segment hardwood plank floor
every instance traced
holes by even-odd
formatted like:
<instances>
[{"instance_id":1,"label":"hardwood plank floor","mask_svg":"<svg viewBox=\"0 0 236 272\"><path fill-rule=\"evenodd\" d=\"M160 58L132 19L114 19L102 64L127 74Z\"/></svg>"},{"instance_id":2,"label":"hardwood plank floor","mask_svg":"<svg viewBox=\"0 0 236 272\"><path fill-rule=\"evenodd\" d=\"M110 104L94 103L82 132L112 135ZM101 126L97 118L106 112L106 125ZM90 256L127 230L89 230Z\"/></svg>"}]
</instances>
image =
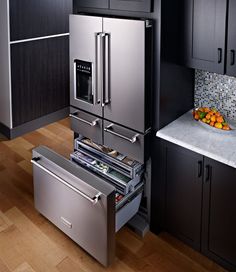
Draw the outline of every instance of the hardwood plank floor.
<instances>
[{"instance_id":1,"label":"hardwood plank floor","mask_svg":"<svg viewBox=\"0 0 236 272\"><path fill-rule=\"evenodd\" d=\"M69 158L69 155L73 149L73 134L69 127L69 120L65 119L10 141L6 141L4 137L0 136L0 272L84 272L98 272L102 271L117 272L132 272L136 271L149 272L221 272L225 271L224 269L192 249L165 233L157 236L149 232L144 239L139 237L129 229L125 227L117 233L116 244L116 261L112 266L106 269L99 264L76 244L36 211L33 204L33 190L32 167L30 161L32 148L42 144L47 146L64 156Z\"/></svg>"}]
</instances>

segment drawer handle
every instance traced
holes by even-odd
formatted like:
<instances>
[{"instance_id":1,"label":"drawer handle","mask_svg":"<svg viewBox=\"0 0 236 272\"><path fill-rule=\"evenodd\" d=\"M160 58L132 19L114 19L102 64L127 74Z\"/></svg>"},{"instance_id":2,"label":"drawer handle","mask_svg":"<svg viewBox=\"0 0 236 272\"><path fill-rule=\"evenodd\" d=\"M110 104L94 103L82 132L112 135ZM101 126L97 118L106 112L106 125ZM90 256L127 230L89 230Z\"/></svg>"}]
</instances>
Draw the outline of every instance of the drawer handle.
<instances>
[{"instance_id":1,"label":"drawer handle","mask_svg":"<svg viewBox=\"0 0 236 272\"><path fill-rule=\"evenodd\" d=\"M90 122L79 117L74 114L76 114L79 112L75 112L75 113L68 115L71 117L75 119L91 126L92 127L96 126L98 123L99 119L98 118L94 120L91 122Z\"/></svg>"},{"instance_id":2,"label":"drawer handle","mask_svg":"<svg viewBox=\"0 0 236 272\"><path fill-rule=\"evenodd\" d=\"M53 177L66 186L81 196L89 201L93 204L97 204L101 197L102 193L100 192L98 193L93 197L92 198L86 194L76 188L52 172L43 166L38 163L38 160L39 162L40 158L36 157L31 160L31 163L38 167Z\"/></svg>"},{"instance_id":3,"label":"drawer handle","mask_svg":"<svg viewBox=\"0 0 236 272\"><path fill-rule=\"evenodd\" d=\"M129 138L116 132L112 130L112 128L114 125L115 124L112 124L108 125L108 126L104 128L104 131L111 134L119 137L132 143L133 145L136 142L139 135L140 134L136 134L131 138Z\"/></svg>"}]
</instances>

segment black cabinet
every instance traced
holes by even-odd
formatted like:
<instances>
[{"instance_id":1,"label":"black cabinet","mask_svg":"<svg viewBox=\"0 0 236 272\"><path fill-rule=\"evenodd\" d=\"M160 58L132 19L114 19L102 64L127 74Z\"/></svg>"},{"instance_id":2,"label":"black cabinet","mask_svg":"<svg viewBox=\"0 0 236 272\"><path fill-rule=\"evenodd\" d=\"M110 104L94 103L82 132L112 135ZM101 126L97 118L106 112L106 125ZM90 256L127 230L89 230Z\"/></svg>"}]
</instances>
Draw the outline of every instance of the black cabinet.
<instances>
[{"instance_id":1,"label":"black cabinet","mask_svg":"<svg viewBox=\"0 0 236 272\"><path fill-rule=\"evenodd\" d=\"M9 14L10 20L10 37L11 41L18 40L33 38L43 36L53 35L63 33L69 32L69 14L72 13L72 0L41 0L37 1L33 0L10 0L9 2L10 10Z\"/></svg>"},{"instance_id":2,"label":"black cabinet","mask_svg":"<svg viewBox=\"0 0 236 272\"><path fill-rule=\"evenodd\" d=\"M152 0L102 0L75 0L74 3L74 7L91 8L97 8L108 9L108 8L116 10L132 11L141 12L151 12L152 8Z\"/></svg>"},{"instance_id":3,"label":"black cabinet","mask_svg":"<svg viewBox=\"0 0 236 272\"><path fill-rule=\"evenodd\" d=\"M69 57L69 40L68 36L54 38L44 39L36 41L14 44L11 45L11 68L12 90L13 127L15 127L61 109L67 107L69 103Z\"/></svg>"},{"instance_id":4,"label":"black cabinet","mask_svg":"<svg viewBox=\"0 0 236 272\"><path fill-rule=\"evenodd\" d=\"M140 1L134 0L125 0L127 1L121 0L110 0L110 8L113 9L123 10L132 11L149 12L151 12L151 7L152 1L150 0L138 0Z\"/></svg>"},{"instance_id":5,"label":"black cabinet","mask_svg":"<svg viewBox=\"0 0 236 272\"><path fill-rule=\"evenodd\" d=\"M229 0L229 5L228 24L228 33L227 52L227 57L226 74L232 76L236 76L236 16L235 18L236 10L236 1L234 0Z\"/></svg>"},{"instance_id":6,"label":"black cabinet","mask_svg":"<svg viewBox=\"0 0 236 272\"><path fill-rule=\"evenodd\" d=\"M193 247L200 250L201 219L201 213L202 177L202 168L203 159L201 155L192 152L171 144L165 144L166 178L165 180L166 184L166 189L165 210L164 214L165 220L165 229Z\"/></svg>"},{"instance_id":7,"label":"black cabinet","mask_svg":"<svg viewBox=\"0 0 236 272\"><path fill-rule=\"evenodd\" d=\"M235 234L236 224L235 210L236 204L236 169L171 143L165 141L161 141L160 153L163 166L159 173L158 182L163 184L159 188L163 188L163 202L161 214L164 214L164 219L162 223L162 229L167 231L228 269L231 271L236 271L236 238ZM153 206L152 210L158 210L160 205L159 200L152 200Z\"/></svg>"},{"instance_id":8,"label":"black cabinet","mask_svg":"<svg viewBox=\"0 0 236 272\"><path fill-rule=\"evenodd\" d=\"M202 251L207 255L227 268L232 271L236 271L236 237L235 233L236 227L236 218L235 214L236 200L236 169L205 157L205 163L206 173L204 182L203 207Z\"/></svg>"},{"instance_id":9,"label":"black cabinet","mask_svg":"<svg viewBox=\"0 0 236 272\"><path fill-rule=\"evenodd\" d=\"M105 9L109 8L109 0L74 0L74 4L76 7L80 7L95 8L101 8Z\"/></svg>"},{"instance_id":10,"label":"black cabinet","mask_svg":"<svg viewBox=\"0 0 236 272\"><path fill-rule=\"evenodd\" d=\"M184 52L183 52L185 64L190 67L224 74L225 56L225 47L226 27L227 5L227 0L184 0L184 26L183 30L184 39L183 44Z\"/></svg>"}]
</instances>

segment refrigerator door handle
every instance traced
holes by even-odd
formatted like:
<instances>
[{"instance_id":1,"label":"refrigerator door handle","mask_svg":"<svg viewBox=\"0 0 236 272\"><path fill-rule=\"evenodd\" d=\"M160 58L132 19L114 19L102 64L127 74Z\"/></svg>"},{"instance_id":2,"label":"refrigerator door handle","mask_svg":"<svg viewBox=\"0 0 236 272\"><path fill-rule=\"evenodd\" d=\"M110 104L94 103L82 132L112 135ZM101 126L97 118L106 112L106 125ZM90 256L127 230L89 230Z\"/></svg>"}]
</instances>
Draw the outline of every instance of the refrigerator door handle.
<instances>
[{"instance_id":1,"label":"refrigerator door handle","mask_svg":"<svg viewBox=\"0 0 236 272\"><path fill-rule=\"evenodd\" d=\"M135 134L133 137L129 138L116 132L112 130L112 128L114 125L115 124L112 124L108 125L108 126L104 128L104 131L113 135L118 136L118 137L128 141L133 144L137 141L137 139L139 136L139 134Z\"/></svg>"},{"instance_id":2,"label":"refrigerator door handle","mask_svg":"<svg viewBox=\"0 0 236 272\"><path fill-rule=\"evenodd\" d=\"M75 115L79 112L77 111L72 114L69 114L69 117L71 117L86 124L92 126L90 127L94 127L98 124L99 118L97 118L94 120L90 122L81 118Z\"/></svg>"},{"instance_id":3,"label":"refrigerator door handle","mask_svg":"<svg viewBox=\"0 0 236 272\"><path fill-rule=\"evenodd\" d=\"M99 104L102 100L102 107L104 106L103 99L104 80L104 33L96 33L96 91L96 103Z\"/></svg>"},{"instance_id":4,"label":"refrigerator door handle","mask_svg":"<svg viewBox=\"0 0 236 272\"><path fill-rule=\"evenodd\" d=\"M104 65L105 63L104 70L105 74L104 79L105 79L104 90L104 96L103 104L107 105L108 104L110 103L110 34L106 33L104 35L105 44L104 42L104 48L105 52L104 54L105 60Z\"/></svg>"},{"instance_id":5,"label":"refrigerator door handle","mask_svg":"<svg viewBox=\"0 0 236 272\"><path fill-rule=\"evenodd\" d=\"M31 163L39 168L56 179L63 184L68 187L75 192L92 203L93 205L97 204L101 197L102 193L100 192L99 192L93 197L88 196L88 195L71 185L63 179L46 168L37 162L41 159L38 157L36 157L31 160Z\"/></svg>"}]
</instances>

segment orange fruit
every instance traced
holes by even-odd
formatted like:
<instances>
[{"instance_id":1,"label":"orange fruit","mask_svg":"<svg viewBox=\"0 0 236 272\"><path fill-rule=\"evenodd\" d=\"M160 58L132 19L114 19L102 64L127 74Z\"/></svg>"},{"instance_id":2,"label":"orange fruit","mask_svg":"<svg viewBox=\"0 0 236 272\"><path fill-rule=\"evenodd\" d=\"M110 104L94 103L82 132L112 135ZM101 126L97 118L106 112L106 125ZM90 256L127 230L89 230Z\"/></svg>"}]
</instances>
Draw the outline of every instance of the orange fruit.
<instances>
[{"instance_id":1,"label":"orange fruit","mask_svg":"<svg viewBox=\"0 0 236 272\"><path fill-rule=\"evenodd\" d=\"M207 119L211 119L211 115L208 113L205 118Z\"/></svg>"},{"instance_id":2,"label":"orange fruit","mask_svg":"<svg viewBox=\"0 0 236 272\"><path fill-rule=\"evenodd\" d=\"M220 117L222 115L218 112L217 112L214 114L218 117Z\"/></svg>"},{"instance_id":3,"label":"orange fruit","mask_svg":"<svg viewBox=\"0 0 236 272\"><path fill-rule=\"evenodd\" d=\"M219 123L225 122L224 121L224 120L222 116L218 117L217 117L216 121Z\"/></svg>"},{"instance_id":4,"label":"orange fruit","mask_svg":"<svg viewBox=\"0 0 236 272\"><path fill-rule=\"evenodd\" d=\"M202 107L198 109L198 111L203 112L204 112L204 107L203 109Z\"/></svg>"},{"instance_id":5,"label":"orange fruit","mask_svg":"<svg viewBox=\"0 0 236 272\"><path fill-rule=\"evenodd\" d=\"M199 120L199 116L197 112L196 114L195 112L194 119Z\"/></svg>"},{"instance_id":6,"label":"orange fruit","mask_svg":"<svg viewBox=\"0 0 236 272\"><path fill-rule=\"evenodd\" d=\"M212 111L209 112L210 115L214 115L214 112Z\"/></svg>"},{"instance_id":7,"label":"orange fruit","mask_svg":"<svg viewBox=\"0 0 236 272\"><path fill-rule=\"evenodd\" d=\"M223 130L230 130L230 127L228 125L224 125L226 126L223 126Z\"/></svg>"},{"instance_id":8,"label":"orange fruit","mask_svg":"<svg viewBox=\"0 0 236 272\"><path fill-rule=\"evenodd\" d=\"M207 106L205 109L204 107L204 112L208 113L209 111L210 113L210 110Z\"/></svg>"},{"instance_id":9,"label":"orange fruit","mask_svg":"<svg viewBox=\"0 0 236 272\"><path fill-rule=\"evenodd\" d=\"M223 125L222 127L222 124L217 122L216 124L215 122L215 127L219 129L222 129Z\"/></svg>"},{"instance_id":10,"label":"orange fruit","mask_svg":"<svg viewBox=\"0 0 236 272\"><path fill-rule=\"evenodd\" d=\"M211 118L212 123L213 122L216 122L216 117L213 115Z\"/></svg>"},{"instance_id":11,"label":"orange fruit","mask_svg":"<svg viewBox=\"0 0 236 272\"><path fill-rule=\"evenodd\" d=\"M214 127L215 123L216 122L210 122L210 126Z\"/></svg>"}]
</instances>

